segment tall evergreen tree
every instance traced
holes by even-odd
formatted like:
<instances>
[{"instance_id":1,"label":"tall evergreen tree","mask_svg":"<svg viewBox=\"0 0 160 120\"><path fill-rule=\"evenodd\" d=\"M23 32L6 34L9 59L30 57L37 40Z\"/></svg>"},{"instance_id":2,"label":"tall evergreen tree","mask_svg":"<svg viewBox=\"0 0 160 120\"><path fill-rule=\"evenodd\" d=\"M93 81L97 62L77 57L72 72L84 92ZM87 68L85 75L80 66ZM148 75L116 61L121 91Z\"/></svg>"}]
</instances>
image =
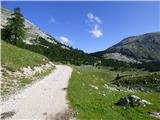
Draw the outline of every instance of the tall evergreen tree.
<instances>
[{"instance_id":1,"label":"tall evergreen tree","mask_svg":"<svg viewBox=\"0 0 160 120\"><path fill-rule=\"evenodd\" d=\"M18 7L14 9L14 14L13 12L9 18L7 18L7 23L2 30L2 39L7 41L15 45L21 42L22 42L22 41L25 37L24 21L23 15L21 14L20 9L19 7Z\"/></svg>"}]
</instances>

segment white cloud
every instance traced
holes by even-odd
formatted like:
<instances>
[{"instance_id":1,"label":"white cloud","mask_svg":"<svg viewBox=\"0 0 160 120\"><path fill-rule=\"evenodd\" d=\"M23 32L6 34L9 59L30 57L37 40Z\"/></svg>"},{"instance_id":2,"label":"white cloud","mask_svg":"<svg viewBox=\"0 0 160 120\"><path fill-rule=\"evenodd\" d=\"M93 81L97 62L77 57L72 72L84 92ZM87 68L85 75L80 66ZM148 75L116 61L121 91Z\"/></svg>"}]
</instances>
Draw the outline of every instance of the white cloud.
<instances>
[{"instance_id":1,"label":"white cloud","mask_svg":"<svg viewBox=\"0 0 160 120\"><path fill-rule=\"evenodd\" d=\"M72 45L72 41L70 41L67 37L61 36L60 35L59 40L62 44L69 46Z\"/></svg>"},{"instance_id":2,"label":"white cloud","mask_svg":"<svg viewBox=\"0 0 160 120\"><path fill-rule=\"evenodd\" d=\"M87 16L90 22L94 22L99 24L103 23L102 22L100 18L96 16L91 13L88 13Z\"/></svg>"},{"instance_id":3,"label":"white cloud","mask_svg":"<svg viewBox=\"0 0 160 120\"><path fill-rule=\"evenodd\" d=\"M102 36L103 36L103 32L102 31L99 27L99 25L95 24L94 28L89 31L91 33L93 37L98 38Z\"/></svg>"},{"instance_id":4,"label":"white cloud","mask_svg":"<svg viewBox=\"0 0 160 120\"><path fill-rule=\"evenodd\" d=\"M87 16L87 23L90 28L89 32L93 37L98 38L102 36L103 36L103 32L100 26L102 22L102 20L98 17L96 16L92 13L88 13Z\"/></svg>"},{"instance_id":5,"label":"white cloud","mask_svg":"<svg viewBox=\"0 0 160 120\"><path fill-rule=\"evenodd\" d=\"M55 20L52 16L49 21L51 23L55 23Z\"/></svg>"}]
</instances>

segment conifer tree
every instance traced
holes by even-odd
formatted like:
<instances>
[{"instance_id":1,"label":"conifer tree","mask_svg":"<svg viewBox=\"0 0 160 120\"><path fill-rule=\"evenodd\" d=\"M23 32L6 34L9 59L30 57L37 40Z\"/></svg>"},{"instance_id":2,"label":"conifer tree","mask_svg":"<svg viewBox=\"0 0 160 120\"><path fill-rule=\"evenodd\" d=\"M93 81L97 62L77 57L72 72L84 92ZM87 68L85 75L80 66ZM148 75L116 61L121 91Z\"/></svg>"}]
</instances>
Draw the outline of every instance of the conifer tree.
<instances>
[{"instance_id":1,"label":"conifer tree","mask_svg":"<svg viewBox=\"0 0 160 120\"><path fill-rule=\"evenodd\" d=\"M23 15L20 12L20 8L18 7L14 9L14 14L13 12L9 18L7 18L7 23L2 30L2 39L7 41L10 42L10 43L15 45L22 42L22 41L25 37L24 21Z\"/></svg>"}]
</instances>

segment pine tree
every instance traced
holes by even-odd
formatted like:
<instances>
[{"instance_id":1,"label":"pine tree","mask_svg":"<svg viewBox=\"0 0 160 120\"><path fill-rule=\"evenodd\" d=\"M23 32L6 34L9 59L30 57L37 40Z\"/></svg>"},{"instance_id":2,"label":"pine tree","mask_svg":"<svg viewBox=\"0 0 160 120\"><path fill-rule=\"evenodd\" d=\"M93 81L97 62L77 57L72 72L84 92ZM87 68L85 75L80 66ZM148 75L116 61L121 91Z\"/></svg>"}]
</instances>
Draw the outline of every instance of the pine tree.
<instances>
[{"instance_id":1,"label":"pine tree","mask_svg":"<svg viewBox=\"0 0 160 120\"><path fill-rule=\"evenodd\" d=\"M20 8L18 7L14 9L14 14L13 12L9 18L7 18L7 23L2 30L2 39L7 41L10 42L10 43L15 45L22 42L22 41L25 37L24 21L23 15L20 12Z\"/></svg>"}]
</instances>

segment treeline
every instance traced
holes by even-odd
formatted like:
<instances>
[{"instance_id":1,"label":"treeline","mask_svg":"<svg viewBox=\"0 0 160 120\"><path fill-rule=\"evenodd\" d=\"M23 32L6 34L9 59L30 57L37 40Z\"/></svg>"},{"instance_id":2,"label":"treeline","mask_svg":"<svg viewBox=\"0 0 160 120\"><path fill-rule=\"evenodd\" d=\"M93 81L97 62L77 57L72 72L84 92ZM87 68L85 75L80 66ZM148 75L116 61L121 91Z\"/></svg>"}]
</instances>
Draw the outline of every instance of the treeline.
<instances>
[{"instance_id":1,"label":"treeline","mask_svg":"<svg viewBox=\"0 0 160 120\"><path fill-rule=\"evenodd\" d=\"M60 43L54 44L50 43L44 39L40 37L38 37L39 44L32 45L21 42L21 44L17 44L16 46L24 49L27 49L34 52L45 55L47 57L52 61L59 62L65 64L83 65L101 66L113 67L113 70L124 70L132 68L147 70L152 72L156 71L160 71L160 62L151 62L133 63L128 63L121 61L120 61L113 59L105 59L97 57L94 57L80 50L71 48L69 49L64 49Z\"/></svg>"},{"instance_id":2,"label":"treeline","mask_svg":"<svg viewBox=\"0 0 160 120\"><path fill-rule=\"evenodd\" d=\"M84 64L85 65L94 65L95 63L98 59L99 58L93 57L87 54L82 51L77 49L67 48L63 48L61 43L53 44L47 41L41 37L37 37L39 38L35 40L40 42L39 43L34 45L31 45L23 43L17 45L18 47L30 50L36 52L40 54L42 54L49 58L51 61L60 62L64 64L69 64L80 65Z\"/></svg>"},{"instance_id":3,"label":"treeline","mask_svg":"<svg viewBox=\"0 0 160 120\"><path fill-rule=\"evenodd\" d=\"M144 61L141 63L130 63L130 67L132 67L133 69L133 67L137 69L141 69L146 70L151 72L160 71L160 62L159 61L155 61L145 62Z\"/></svg>"},{"instance_id":4,"label":"treeline","mask_svg":"<svg viewBox=\"0 0 160 120\"><path fill-rule=\"evenodd\" d=\"M134 68L135 69L141 69L147 71L153 72L160 71L160 63L159 61L155 61L145 62L144 61L140 63L128 63L121 61L120 61L113 59L106 59L108 60L101 59L102 63L101 64L102 66L106 66L113 67L114 70L125 70Z\"/></svg>"}]
</instances>

